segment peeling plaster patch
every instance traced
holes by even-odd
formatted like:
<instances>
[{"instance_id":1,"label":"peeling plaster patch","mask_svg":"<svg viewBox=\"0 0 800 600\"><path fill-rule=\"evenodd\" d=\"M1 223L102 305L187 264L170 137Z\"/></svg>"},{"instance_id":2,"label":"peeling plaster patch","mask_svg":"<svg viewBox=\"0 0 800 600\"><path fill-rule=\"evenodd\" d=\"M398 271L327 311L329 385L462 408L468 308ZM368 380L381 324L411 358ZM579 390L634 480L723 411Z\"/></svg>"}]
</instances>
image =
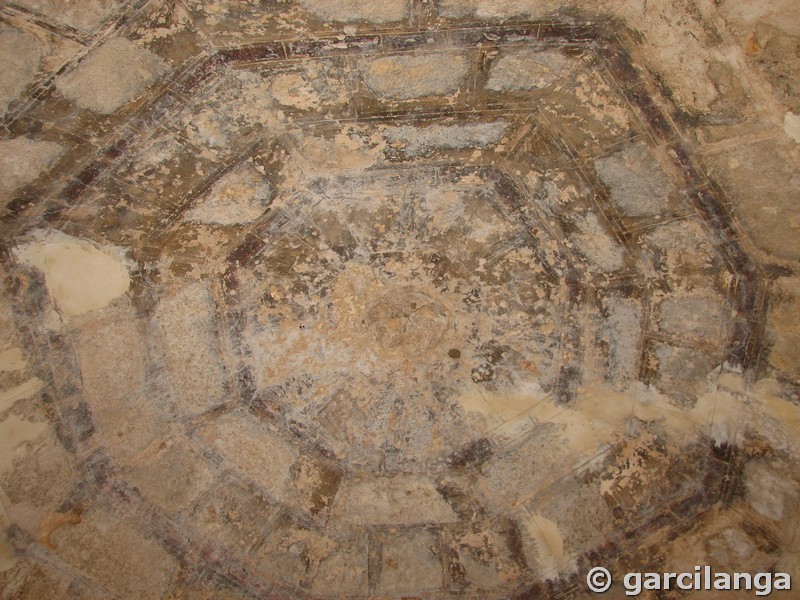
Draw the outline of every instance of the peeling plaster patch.
<instances>
[{"instance_id":1,"label":"peeling plaster patch","mask_svg":"<svg viewBox=\"0 0 800 600\"><path fill-rule=\"evenodd\" d=\"M300 0L300 4L308 11L321 19L340 22L346 22L363 21L377 23L397 22L403 20L408 15L408 0Z\"/></svg>"},{"instance_id":2,"label":"peeling plaster patch","mask_svg":"<svg viewBox=\"0 0 800 600\"><path fill-rule=\"evenodd\" d=\"M0 352L0 372L8 372L19 371L25 368L27 364L27 362L21 349L19 348L11 348L4 351Z\"/></svg>"},{"instance_id":3,"label":"peeling plaster patch","mask_svg":"<svg viewBox=\"0 0 800 600\"><path fill-rule=\"evenodd\" d=\"M359 481L352 481L345 485L337 497L334 510L340 522L351 524L400 525L424 522L434 523L459 521L457 516L436 489L433 483L425 479L408 476L399 476L388 478L378 478Z\"/></svg>"},{"instance_id":4,"label":"peeling plaster patch","mask_svg":"<svg viewBox=\"0 0 800 600\"><path fill-rule=\"evenodd\" d=\"M709 557L713 558L714 564L719 566L724 569L728 568L732 570L739 568L742 563L754 555L757 551L753 544L751 543L748 535L742 531L737 529L728 528L706 541Z\"/></svg>"},{"instance_id":5,"label":"peeling plaster patch","mask_svg":"<svg viewBox=\"0 0 800 600\"><path fill-rule=\"evenodd\" d=\"M527 48L504 51L491 67L486 87L494 91L517 91L539 89L547 86L555 82L572 61L560 52L551 50L537 51Z\"/></svg>"},{"instance_id":6,"label":"peeling plaster patch","mask_svg":"<svg viewBox=\"0 0 800 600\"><path fill-rule=\"evenodd\" d=\"M128 307L123 307L106 323L83 327L76 339L75 350L79 362L84 392L98 418L105 411L116 416L129 413L128 404L136 398L144 386L146 379L146 348L137 322L128 312Z\"/></svg>"},{"instance_id":7,"label":"peeling plaster patch","mask_svg":"<svg viewBox=\"0 0 800 600\"><path fill-rule=\"evenodd\" d=\"M753 414L753 421L748 419L747 428L760 429L752 409L747 406L748 400L741 394L730 390L721 385L719 387L699 397L694 407L687 413L675 413L693 421L695 431L699 434L708 434L717 445L725 443L732 444L740 442L743 431L743 414ZM673 435L682 430L679 422L676 418L673 422Z\"/></svg>"},{"instance_id":8,"label":"peeling plaster patch","mask_svg":"<svg viewBox=\"0 0 800 600\"><path fill-rule=\"evenodd\" d=\"M0 573L6 572L14 567L18 563L19 559L12 546L8 540L5 532L12 523L2 506L0 506Z\"/></svg>"},{"instance_id":9,"label":"peeling plaster patch","mask_svg":"<svg viewBox=\"0 0 800 600\"><path fill-rule=\"evenodd\" d=\"M310 110L335 109L345 106L351 94L342 82L346 77L343 71L342 66L333 61L322 60L303 64L290 71L279 73L268 79L270 96L280 105L306 111Z\"/></svg>"},{"instance_id":10,"label":"peeling plaster patch","mask_svg":"<svg viewBox=\"0 0 800 600\"><path fill-rule=\"evenodd\" d=\"M796 376L800 375L800 324L798 318L800 307L800 278L783 278L778 281L775 287L776 296L773 300L768 317L768 331L772 342L772 346L769 357L770 364L774 367Z\"/></svg>"},{"instance_id":11,"label":"peeling plaster patch","mask_svg":"<svg viewBox=\"0 0 800 600\"><path fill-rule=\"evenodd\" d=\"M535 404L529 414L539 423L551 423L558 426L562 439L575 455L595 455L618 437L632 417L644 422L657 422L661 424L666 439L677 444L691 443L698 435L712 433L719 443L734 441L743 416L747 415L747 421L759 434L767 431L769 415L774 414L786 419L788 423L797 423L800 415L787 401L776 407L750 405L743 396L724 389L709 391L699 397L695 405L690 408L679 407L665 395L654 388L641 385L636 391L636 398L632 399L630 395L616 390L605 384L595 384L581 388L576 404L570 408L557 405L549 397Z\"/></svg>"},{"instance_id":12,"label":"peeling plaster patch","mask_svg":"<svg viewBox=\"0 0 800 600\"><path fill-rule=\"evenodd\" d=\"M28 451L21 445L34 441L46 432L48 428L48 424L44 422L34 422L24 420L13 414L0 423L0 474L7 472L12 468L16 454Z\"/></svg>"},{"instance_id":13,"label":"peeling plaster patch","mask_svg":"<svg viewBox=\"0 0 800 600\"><path fill-rule=\"evenodd\" d=\"M684 296L670 296L663 301L660 306L661 318L659 328L669 334L681 337L686 336L712 342L717 341L721 335L726 315L725 306L718 296L709 291L695 293Z\"/></svg>"},{"instance_id":14,"label":"peeling plaster patch","mask_svg":"<svg viewBox=\"0 0 800 600\"><path fill-rule=\"evenodd\" d=\"M551 423L557 426L565 446L576 456L592 456L603 450L614 437L616 428L623 424L630 414L631 404L621 399L621 395L614 392L606 386L595 386L590 393L585 391L579 398L575 409L564 410L550 399L537 406L533 412L538 421ZM614 403L605 407L604 403Z\"/></svg>"},{"instance_id":15,"label":"peeling plaster patch","mask_svg":"<svg viewBox=\"0 0 800 600\"><path fill-rule=\"evenodd\" d=\"M585 72L579 69L576 74L576 80L575 95L592 117L606 126L611 133L617 134L629 129L631 123L629 110L614 94L613 90L598 72L594 71Z\"/></svg>"},{"instance_id":16,"label":"peeling plaster patch","mask_svg":"<svg viewBox=\"0 0 800 600\"><path fill-rule=\"evenodd\" d=\"M746 492L746 498L751 507L759 514L769 519L776 521L782 520L786 511L790 510L790 505L797 502L797 491L794 483L786 480L782 472L771 468L768 464L760 463L752 463L745 466Z\"/></svg>"},{"instance_id":17,"label":"peeling plaster patch","mask_svg":"<svg viewBox=\"0 0 800 600\"><path fill-rule=\"evenodd\" d=\"M48 0L16 0L16 4L20 5L72 27L88 32L96 30L114 11L120 7L121 2L114 0L84 0L80 1Z\"/></svg>"},{"instance_id":18,"label":"peeling plaster patch","mask_svg":"<svg viewBox=\"0 0 800 600\"><path fill-rule=\"evenodd\" d=\"M298 138L300 154L305 162L303 169L306 175L311 176L318 173L328 173L332 171L345 171L362 170L372 166L377 162L383 151L384 144L378 135L364 141L356 132L346 128L329 140L321 137L306 137Z\"/></svg>"},{"instance_id":19,"label":"peeling plaster patch","mask_svg":"<svg viewBox=\"0 0 800 600\"><path fill-rule=\"evenodd\" d=\"M536 544L539 566L544 573L552 573L557 572L564 562L565 556L564 541L557 523L539 514L533 514L527 522L527 531Z\"/></svg>"},{"instance_id":20,"label":"peeling plaster patch","mask_svg":"<svg viewBox=\"0 0 800 600\"><path fill-rule=\"evenodd\" d=\"M674 452L678 449L665 443L649 431L643 431L638 437L625 439L614 452L614 460L612 468L606 471L600 482L599 489L601 495L605 498L623 498L628 495L636 495L641 488L656 485L663 472L663 459L667 457L670 450Z\"/></svg>"},{"instance_id":21,"label":"peeling plaster patch","mask_svg":"<svg viewBox=\"0 0 800 600\"><path fill-rule=\"evenodd\" d=\"M128 290L131 278L124 263L122 249L109 246L101 247L88 240L75 238L59 232L40 230L34 233L34 240L18 248L15 253L22 263L38 269L44 274L48 289L59 311L67 318L84 314L92 310L105 307Z\"/></svg>"},{"instance_id":22,"label":"peeling plaster patch","mask_svg":"<svg viewBox=\"0 0 800 600\"><path fill-rule=\"evenodd\" d=\"M539 385L534 383L529 383L519 386L518 388L494 393L486 391L482 391L478 393L470 392L457 397L457 402L465 412L475 412L486 418L490 426L496 426L506 422L511 422L526 416L530 412L535 415L543 402L546 395Z\"/></svg>"},{"instance_id":23,"label":"peeling plaster patch","mask_svg":"<svg viewBox=\"0 0 800 600\"><path fill-rule=\"evenodd\" d=\"M430 96L451 94L457 91L467 76L468 62L463 54L452 52L445 52L436 54L391 56L371 59L361 61L360 68L366 87L381 98L404 100Z\"/></svg>"},{"instance_id":24,"label":"peeling plaster patch","mask_svg":"<svg viewBox=\"0 0 800 600\"><path fill-rule=\"evenodd\" d=\"M31 140L27 138L15 138L7 140L0 141L0 173L4 174L0 180L0 204L4 204L10 199L10 194L16 190L36 180L42 172L49 168L64 151L63 147L56 143L52 142Z\"/></svg>"},{"instance_id":25,"label":"peeling plaster patch","mask_svg":"<svg viewBox=\"0 0 800 600\"><path fill-rule=\"evenodd\" d=\"M648 42L641 48L640 59L645 61L662 76L679 105L690 111L707 112L721 94L708 75L717 55L709 46L716 45L713 30L702 19L696 5L672 2L649 3L645 0L625 0L616 2L616 16L625 20L628 27L642 33ZM672 26L680 21L681 27Z\"/></svg>"},{"instance_id":26,"label":"peeling plaster patch","mask_svg":"<svg viewBox=\"0 0 800 600\"><path fill-rule=\"evenodd\" d=\"M609 377L616 383L624 383L632 380L636 377L640 347L639 335L641 324L641 309L636 301L624 298L614 297L608 299L605 306L608 316L604 323L602 334L606 339L609 347Z\"/></svg>"},{"instance_id":27,"label":"peeling plaster patch","mask_svg":"<svg viewBox=\"0 0 800 600\"><path fill-rule=\"evenodd\" d=\"M216 183L199 204L187 213L185 219L203 223L227 226L249 223L261 216L267 208L273 195L273 190L269 183L255 168L251 163L246 163L226 175Z\"/></svg>"},{"instance_id":28,"label":"peeling plaster patch","mask_svg":"<svg viewBox=\"0 0 800 600\"><path fill-rule=\"evenodd\" d=\"M234 411L219 418L204 430L203 437L212 444L229 460L261 485L266 487L276 499L285 499L290 492L292 479L291 470L300 457L297 449L256 421L246 412Z\"/></svg>"},{"instance_id":29,"label":"peeling plaster patch","mask_svg":"<svg viewBox=\"0 0 800 600\"><path fill-rule=\"evenodd\" d=\"M262 126L269 129L274 136L285 130L285 119L283 113L275 108L275 101L270 92L270 80L256 73L244 71L229 71L223 77L216 89L209 95L198 100L180 121L189 140L203 150L203 154L214 159L214 154L206 149L207 145L217 149L229 150L234 140L243 127Z\"/></svg>"},{"instance_id":30,"label":"peeling plaster patch","mask_svg":"<svg viewBox=\"0 0 800 600\"><path fill-rule=\"evenodd\" d=\"M787 112L784 118L783 127L787 135L797 143L800 143L800 115L797 115L791 112Z\"/></svg>"},{"instance_id":31,"label":"peeling plaster patch","mask_svg":"<svg viewBox=\"0 0 800 600\"><path fill-rule=\"evenodd\" d=\"M174 391L173 399L182 414L197 414L219 403L225 396L224 372L217 335L218 327L213 297L205 285L199 283L184 286L160 301L155 316L161 333L165 362L171 373L171 381Z\"/></svg>"},{"instance_id":32,"label":"peeling plaster patch","mask_svg":"<svg viewBox=\"0 0 800 600\"><path fill-rule=\"evenodd\" d=\"M41 42L34 36L10 28L2 27L0 31L0 83L0 111L5 112L11 102L16 99L25 88L35 80L46 52Z\"/></svg>"},{"instance_id":33,"label":"peeling plaster patch","mask_svg":"<svg viewBox=\"0 0 800 600\"><path fill-rule=\"evenodd\" d=\"M594 213L589 213L575 219L581 232L571 237L572 242L589 261L604 271L613 271L622 268L624 261L624 249L607 234Z\"/></svg>"},{"instance_id":34,"label":"peeling plaster patch","mask_svg":"<svg viewBox=\"0 0 800 600\"><path fill-rule=\"evenodd\" d=\"M626 214L633 216L646 216L658 213L664 209L670 188L669 179L654 156L646 145L640 143L627 146L619 152L595 161L595 167L599 176L610 188L612 201Z\"/></svg>"},{"instance_id":35,"label":"peeling plaster patch","mask_svg":"<svg viewBox=\"0 0 800 600\"><path fill-rule=\"evenodd\" d=\"M301 75L294 73L286 73L275 76L270 84L270 92L277 102L285 106L289 106L305 110L311 110L317 108L321 102L321 98L312 85L308 82Z\"/></svg>"},{"instance_id":36,"label":"peeling plaster patch","mask_svg":"<svg viewBox=\"0 0 800 600\"><path fill-rule=\"evenodd\" d=\"M800 6L793 0L774 0L764 3L757 2L735 3L725 3L720 5L719 9L726 19L743 27L753 27L763 23L781 30L790 35L800 36Z\"/></svg>"},{"instance_id":37,"label":"peeling plaster patch","mask_svg":"<svg viewBox=\"0 0 800 600\"><path fill-rule=\"evenodd\" d=\"M800 409L780 396L779 385L773 380L761 380L752 391L746 392L742 376L728 373L718 378L717 387L702 394L691 409L677 407L672 401L652 387L640 386L634 406L634 416L642 422L660 422L668 439L679 444L693 443L697 435L710 435L716 444L741 442L743 433L750 431L767 440L774 446L800 455L800 451L795 434L800 423ZM615 418L625 418L625 410L629 410L630 401L626 404L621 396L622 411Z\"/></svg>"},{"instance_id":38,"label":"peeling plaster patch","mask_svg":"<svg viewBox=\"0 0 800 600\"><path fill-rule=\"evenodd\" d=\"M415 597L425 591L436 593L441 587L442 571L437 549L439 541L437 532L421 529L393 535L387 538L383 545L379 582L375 592L382 597L408 597L409 593ZM412 572L414 577L408 577Z\"/></svg>"},{"instance_id":39,"label":"peeling plaster patch","mask_svg":"<svg viewBox=\"0 0 800 600\"><path fill-rule=\"evenodd\" d=\"M44 386L43 381L38 378L34 378L12 388L0 392L0 411L6 410L14 405L17 401L31 397L40 391Z\"/></svg>"},{"instance_id":40,"label":"peeling plaster patch","mask_svg":"<svg viewBox=\"0 0 800 600\"><path fill-rule=\"evenodd\" d=\"M656 227L644 236L647 244L658 250L663 255L661 259L667 272L675 274L683 274L713 268L715 253L715 241L707 231L698 223L694 221L674 221Z\"/></svg>"},{"instance_id":41,"label":"peeling plaster patch","mask_svg":"<svg viewBox=\"0 0 800 600\"><path fill-rule=\"evenodd\" d=\"M151 52L123 38L116 38L108 41L77 66L74 70L56 79L56 88L67 98L82 107L101 114L109 114L138 97L160 77L169 70L168 64Z\"/></svg>"},{"instance_id":42,"label":"peeling plaster patch","mask_svg":"<svg viewBox=\"0 0 800 600\"><path fill-rule=\"evenodd\" d=\"M472 16L491 19L506 18L518 16L532 16L540 13L542 9L541 2L533 2L529 0L442 0L439 4L439 11L442 16L449 18L461 18Z\"/></svg>"},{"instance_id":43,"label":"peeling plaster patch","mask_svg":"<svg viewBox=\"0 0 800 600\"><path fill-rule=\"evenodd\" d=\"M419 156L431 149L437 148L450 149L459 149L476 147L480 148L498 142L508 127L508 123L502 121L498 122L447 126L435 125L424 127L403 126L389 128L384 131L384 135L389 145L399 145L409 156Z\"/></svg>"},{"instance_id":44,"label":"peeling plaster patch","mask_svg":"<svg viewBox=\"0 0 800 600\"><path fill-rule=\"evenodd\" d=\"M800 408L791 401L782 396L783 390L780 383L774 379L765 379L756 383L752 391L750 409L746 418L742 418L741 413L735 413L737 419L752 425L770 444L777 448L791 452L796 456L800 456L800 441L796 433L800 430Z\"/></svg>"}]
</instances>

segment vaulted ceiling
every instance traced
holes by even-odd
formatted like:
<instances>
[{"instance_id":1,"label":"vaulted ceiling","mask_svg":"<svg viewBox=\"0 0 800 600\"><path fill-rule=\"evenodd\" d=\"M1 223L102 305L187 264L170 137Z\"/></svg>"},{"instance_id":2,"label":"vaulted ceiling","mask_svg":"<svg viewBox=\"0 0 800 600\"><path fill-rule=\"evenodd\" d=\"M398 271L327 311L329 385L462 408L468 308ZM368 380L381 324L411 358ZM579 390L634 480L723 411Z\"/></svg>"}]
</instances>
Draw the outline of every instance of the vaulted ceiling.
<instances>
[{"instance_id":1,"label":"vaulted ceiling","mask_svg":"<svg viewBox=\"0 0 800 600\"><path fill-rule=\"evenodd\" d=\"M18 1L0 3L0 166L0 497L5 535L0 544L0 598L592 598L585 576L592 566L606 566L618 581L629 571L691 571L700 564L722 571L799 573L800 315L800 181L800 11L792 2L759 0L744 7L721 0L580 1L476 0Z\"/></svg>"}]
</instances>

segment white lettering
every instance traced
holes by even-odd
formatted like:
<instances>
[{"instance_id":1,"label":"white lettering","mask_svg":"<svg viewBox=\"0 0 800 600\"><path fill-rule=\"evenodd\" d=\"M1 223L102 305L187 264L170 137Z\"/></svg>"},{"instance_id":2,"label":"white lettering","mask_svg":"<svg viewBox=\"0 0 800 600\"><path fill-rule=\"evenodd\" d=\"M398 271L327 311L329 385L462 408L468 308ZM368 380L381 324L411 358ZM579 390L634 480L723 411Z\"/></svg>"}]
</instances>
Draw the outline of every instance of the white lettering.
<instances>
[{"instance_id":1,"label":"white lettering","mask_svg":"<svg viewBox=\"0 0 800 600\"><path fill-rule=\"evenodd\" d=\"M624 585L626 589L626 595L633 596L639 595L642 591L641 584L641 573L627 573L624 578ZM635 582L632 585L631 581Z\"/></svg>"},{"instance_id":2,"label":"white lettering","mask_svg":"<svg viewBox=\"0 0 800 600\"><path fill-rule=\"evenodd\" d=\"M692 573L680 573L677 578L677 584L680 589L685 590L690 590L697 585L693 585L692 579L693 575Z\"/></svg>"},{"instance_id":3,"label":"white lettering","mask_svg":"<svg viewBox=\"0 0 800 600\"><path fill-rule=\"evenodd\" d=\"M771 593L772 585L772 578L771 573L759 573L754 576L753 582L756 589L756 595L760 596L763 595L768 595Z\"/></svg>"},{"instance_id":4,"label":"white lettering","mask_svg":"<svg viewBox=\"0 0 800 600\"><path fill-rule=\"evenodd\" d=\"M694 590L722 590L726 591L737 590L755 591L755 596L769 596L773 590L791 590L791 578L789 574L764 572L757 573L737 572L733 573L715 572L710 565L695 566L693 571L677 573L673 572L630 572L625 575L623 581L627 596L639 596L643 590L664 590L677 589L689 591ZM587 577L587 582L592 591L599 592L609 589L611 582L602 590L592 587L591 577ZM596 567L593 571L606 571L601 567Z\"/></svg>"},{"instance_id":5,"label":"white lettering","mask_svg":"<svg viewBox=\"0 0 800 600\"><path fill-rule=\"evenodd\" d=\"M651 590L661 590L661 576L657 573L646 573L644 580L644 589Z\"/></svg>"},{"instance_id":6,"label":"white lettering","mask_svg":"<svg viewBox=\"0 0 800 600\"><path fill-rule=\"evenodd\" d=\"M730 575L726 573L714 573L714 589L721 590L731 590L731 582Z\"/></svg>"},{"instance_id":7,"label":"white lettering","mask_svg":"<svg viewBox=\"0 0 800 600\"><path fill-rule=\"evenodd\" d=\"M774 589L779 590L791 590L791 578L789 574L785 573L776 573L774 581Z\"/></svg>"},{"instance_id":8,"label":"white lettering","mask_svg":"<svg viewBox=\"0 0 800 600\"><path fill-rule=\"evenodd\" d=\"M749 573L743 573L736 572L734 575L734 590L741 590L741 581L744 580L745 581L745 585L744 589L749 591L752 587L751 576Z\"/></svg>"}]
</instances>

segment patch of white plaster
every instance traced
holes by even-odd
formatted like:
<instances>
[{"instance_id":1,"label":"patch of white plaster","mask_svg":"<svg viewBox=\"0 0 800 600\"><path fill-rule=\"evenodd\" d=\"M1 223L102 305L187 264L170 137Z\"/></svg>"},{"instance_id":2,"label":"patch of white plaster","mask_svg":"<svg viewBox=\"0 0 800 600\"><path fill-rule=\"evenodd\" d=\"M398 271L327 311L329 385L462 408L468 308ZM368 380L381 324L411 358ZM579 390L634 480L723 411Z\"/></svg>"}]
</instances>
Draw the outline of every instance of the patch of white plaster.
<instances>
[{"instance_id":1,"label":"patch of white plaster","mask_svg":"<svg viewBox=\"0 0 800 600\"><path fill-rule=\"evenodd\" d=\"M0 353L0 371L10 372L19 371L25 368L27 364L27 362L21 349L19 348L10 348L1 352Z\"/></svg>"},{"instance_id":2,"label":"patch of white plaster","mask_svg":"<svg viewBox=\"0 0 800 600\"><path fill-rule=\"evenodd\" d=\"M94 31L124 3L118 0L15 0L18 4L72 27L88 32Z\"/></svg>"},{"instance_id":3,"label":"patch of white plaster","mask_svg":"<svg viewBox=\"0 0 800 600\"><path fill-rule=\"evenodd\" d=\"M0 502L0 573L8 571L18 563L19 559L14 550L7 536L6 532L12 521L4 506Z\"/></svg>"},{"instance_id":4,"label":"patch of white plaster","mask_svg":"<svg viewBox=\"0 0 800 600\"><path fill-rule=\"evenodd\" d=\"M270 92L277 102L285 106L289 106L305 110L311 110L316 108L320 105L321 99L319 95L311 84L304 79L301 75L294 73L284 73L273 78L270 87Z\"/></svg>"},{"instance_id":5,"label":"patch of white plaster","mask_svg":"<svg viewBox=\"0 0 800 600\"><path fill-rule=\"evenodd\" d=\"M10 194L21 187L35 181L40 174L52 165L65 149L58 144L53 142L31 140L27 138L23 137L0 141L0 172L4 175L0 179L0 206L10 199Z\"/></svg>"},{"instance_id":6,"label":"patch of white plaster","mask_svg":"<svg viewBox=\"0 0 800 600\"><path fill-rule=\"evenodd\" d=\"M582 216L576 216L575 221L581 231L572 236L571 240L584 256L593 264L605 271L613 271L622 268L624 261L624 252L622 246L613 240L604 229L593 212Z\"/></svg>"},{"instance_id":7,"label":"patch of white plaster","mask_svg":"<svg viewBox=\"0 0 800 600\"><path fill-rule=\"evenodd\" d=\"M548 574L558 572L560 567L564 567L565 555L564 540L557 524L553 521L540 514L533 514L527 522L527 531L536 544L539 565L543 572Z\"/></svg>"},{"instance_id":8,"label":"patch of white plaster","mask_svg":"<svg viewBox=\"0 0 800 600\"><path fill-rule=\"evenodd\" d=\"M127 291L130 284L130 277L124 261L124 254L121 249L109 246L101 247L88 240L76 238L59 232L40 230L34 233L32 241L19 247L15 253L21 263L39 269L44 275L48 289L60 313L66 318L78 316L108 305Z\"/></svg>"},{"instance_id":9,"label":"patch of white plaster","mask_svg":"<svg viewBox=\"0 0 800 600\"><path fill-rule=\"evenodd\" d=\"M22 91L35 80L47 51L39 39L32 35L11 28L1 27L0 32L0 74L0 112L5 112L11 102L18 98Z\"/></svg>"},{"instance_id":10,"label":"patch of white plaster","mask_svg":"<svg viewBox=\"0 0 800 600\"><path fill-rule=\"evenodd\" d=\"M465 393L457 398L458 403L465 412L477 412L487 419L487 423L491 426L495 426L524 417L527 412L535 410L538 405L549 402L545 399L545 393L538 384L530 382L520 386L516 389L499 392L493 392L485 391Z\"/></svg>"},{"instance_id":11,"label":"patch of white plaster","mask_svg":"<svg viewBox=\"0 0 800 600\"><path fill-rule=\"evenodd\" d=\"M216 224L225 226L242 224L252 222L264 213L273 194L272 186L256 169L251 163L246 163L226 175L217 182L199 204L187 213L186 219L208 224Z\"/></svg>"},{"instance_id":12,"label":"patch of white plaster","mask_svg":"<svg viewBox=\"0 0 800 600\"><path fill-rule=\"evenodd\" d=\"M787 112L784 117L783 128L787 135L797 143L800 143L800 115L796 115L792 112Z\"/></svg>"},{"instance_id":13,"label":"patch of white plaster","mask_svg":"<svg viewBox=\"0 0 800 600\"><path fill-rule=\"evenodd\" d=\"M430 480L412 476L398 476L394 477L384 477L348 482L340 493L342 497L337 499L335 510L339 520L345 523L395 525L417 523L421 521L434 523L441 522L454 522L459 519Z\"/></svg>"},{"instance_id":14,"label":"patch of white plaster","mask_svg":"<svg viewBox=\"0 0 800 600\"><path fill-rule=\"evenodd\" d=\"M0 474L4 473L12 468L16 454L25 452L24 444L35 440L47 431L48 425L44 422L35 422L23 420L18 416L13 414L0 423Z\"/></svg>"},{"instance_id":15,"label":"patch of white plaster","mask_svg":"<svg viewBox=\"0 0 800 600\"><path fill-rule=\"evenodd\" d=\"M360 68L366 87L378 96L384 98L400 100L451 94L457 91L467 76L468 68L467 60L462 54L453 52L444 52L419 55L401 55L367 59L361 62Z\"/></svg>"},{"instance_id":16,"label":"patch of white plaster","mask_svg":"<svg viewBox=\"0 0 800 600\"><path fill-rule=\"evenodd\" d=\"M345 171L362 170L372 166L378 161L383 151L384 143L381 138L374 136L370 139L365 140L355 131L345 128L334 136L331 140L319 137L306 136L297 138L300 152L300 157L303 161L303 171L308 176L312 176L324 170Z\"/></svg>"},{"instance_id":17,"label":"patch of white plaster","mask_svg":"<svg viewBox=\"0 0 800 600\"><path fill-rule=\"evenodd\" d=\"M408 15L408 0L300 0L300 4L308 11L318 17L329 21L346 22L363 21L377 23L397 22L402 20Z\"/></svg>"},{"instance_id":18,"label":"patch of white plaster","mask_svg":"<svg viewBox=\"0 0 800 600\"><path fill-rule=\"evenodd\" d=\"M487 19L500 19L518 16L531 16L538 15L542 11L553 7L539 0L533 2L529 0L441 0L437 5L441 15L450 18L461 18L471 16Z\"/></svg>"},{"instance_id":19,"label":"patch of white plaster","mask_svg":"<svg viewBox=\"0 0 800 600\"><path fill-rule=\"evenodd\" d=\"M121 38L114 38L105 43L82 62L72 71L56 79L56 87L60 93L79 106L101 114L110 114L138 97L160 77L169 70L169 65L158 56L128 40Z\"/></svg>"},{"instance_id":20,"label":"patch of white plaster","mask_svg":"<svg viewBox=\"0 0 800 600\"><path fill-rule=\"evenodd\" d=\"M40 391L44 386L43 381L38 378L34 378L23 383L8 389L0 391L0 412L12 407L17 401L31 397Z\"/></svg>"},{"instance_id":21,"label":"patch of white plaster","mask_svg":"<svg viewBox=\"0 0 800 600\"><path fill-rule=\"evenodd\" d=\"M383 132L388 143L402 148L406 154L413 156L419 155L430 149L436 148L451 149L458 149L487 146L500 140L503 134L508 127L508 123L501 121L497 122L447 126L435 125L424 127L401 126L388 128Z\"/></svg>"},{"instance_id":22,"label":"patch of white plaster","mask_svg":"<svg viewBox=\"0 0 800 600\"><path fill-rule=\"evenodd\" d=\"M795 482L786 480L780 471L772 468L768 464L760 463L750 463L745 468L746 490L746 497L749 504L758 514L775 521L780 521L791 504L796 503L798 496Z\"/></svg>"},{"instance_id":23,"label":"patch of white plaster","mask_svg":"<svg viewBox=\"0 0 800 600\"><path fill-rule=\"evenodd\" d=\"M671 182L648 146L642 143L634 143L611 155L597 159L595 165L598 175L609 187L612 201L625 213L632 216L649 216L665 209Z\"/></svg>"},{"instance_id":24,"label":"patch of white plaster","mask_svg":"<svg viewBox=\"0 0 800 600\"><path fill-rule=\"evenodd\" d=\"M487 88L494 91L511 91L532 90L548 86L556 81L572 62L565 55L557 51L536 51L527 48L511 50L502 54L491 67L487 84Z\"/></svg>"}]
</instances>

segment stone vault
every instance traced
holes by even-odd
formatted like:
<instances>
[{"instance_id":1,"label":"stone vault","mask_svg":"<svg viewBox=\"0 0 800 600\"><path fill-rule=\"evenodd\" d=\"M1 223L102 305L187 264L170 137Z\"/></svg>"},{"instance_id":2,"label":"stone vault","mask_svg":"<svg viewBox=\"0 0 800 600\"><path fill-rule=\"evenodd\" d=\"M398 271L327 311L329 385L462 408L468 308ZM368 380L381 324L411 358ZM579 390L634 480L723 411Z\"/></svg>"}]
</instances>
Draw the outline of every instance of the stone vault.
<instances>
[{"instance_id":1,"label":"stone vault","mask_svg":"<svg viewBox=\"0 0 800 600\"><path fill-rule=\"evenodd\" d=\"M532 15L510 3L292 3L106 2L59 13L46 1L0 6L1 32L17 52L6 77L7 107L0 146L6 177L2 218L3 320L10 334L2 355L3 497L9 564L1 574L9 598L37 598L53 589L65 597L448 598L582 598L587 568L601 563L614 571L677 568L685 558L730 568L794 570L795 526L778 533L796 514L797 372L791 325L796 245L773 240L716 157L738 142L708 138L747 118L748 105L719 89L720 104L698 110L653 67L631 23L569 8Z\"/></svg>"}]
</instances>

